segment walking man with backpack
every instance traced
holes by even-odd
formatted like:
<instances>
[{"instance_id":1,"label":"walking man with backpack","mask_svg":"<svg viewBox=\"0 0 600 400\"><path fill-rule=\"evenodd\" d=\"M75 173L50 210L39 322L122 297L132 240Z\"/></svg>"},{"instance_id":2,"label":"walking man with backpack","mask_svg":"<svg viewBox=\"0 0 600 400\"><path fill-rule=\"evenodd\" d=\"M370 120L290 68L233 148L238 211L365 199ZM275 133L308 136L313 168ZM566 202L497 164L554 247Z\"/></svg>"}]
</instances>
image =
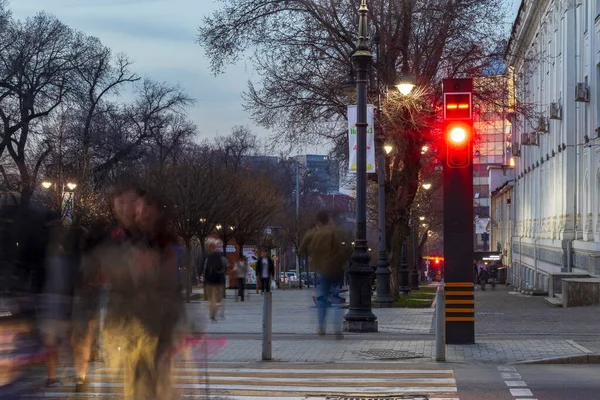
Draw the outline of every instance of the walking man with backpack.
<instances>
[{"instance_id":1,"label":"walking man with backpack","mask_svg":"<svg viewBox=\"0 0 600 400\"><path fill-rule=\"evenodd\" d=\"M207 292L210 303L210 317L211 321L216 321L217 311L222 304L225 281L225 273L228 261L218 249L222 246L222 242L218 239L210 238L206 241L207 254L203 264L205 288Z\"/></svg>"}]
</instances>

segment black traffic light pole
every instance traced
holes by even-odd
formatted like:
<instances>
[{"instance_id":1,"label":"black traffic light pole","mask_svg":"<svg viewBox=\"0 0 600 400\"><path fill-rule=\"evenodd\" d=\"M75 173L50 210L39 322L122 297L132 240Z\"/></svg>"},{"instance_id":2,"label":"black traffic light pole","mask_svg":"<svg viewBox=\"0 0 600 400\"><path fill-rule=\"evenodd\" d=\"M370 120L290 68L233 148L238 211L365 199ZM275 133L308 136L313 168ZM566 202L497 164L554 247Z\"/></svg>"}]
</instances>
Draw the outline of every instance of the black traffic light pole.
<instances>
[{"instance_id":1,"label":"black traffic light pole","mask_svg":"<svg viewBox=\"0 0 600 400\"><path fill-rule=\"evenodd\" d=\"M443 170L444 234L444 276L446 300L446 344L471 344L475 342L474 327L474 287L472 271L473 255L473 173L472 152L470 144L472 137L472 116L471 105L472 79L445 79L443 83L444 99L444 121L450 124L446 127L445 138L447 145L446 161ZM468 145L454 146L449 138L449 131L452 127L451 123L459 123L468 130L466 137ZM466 106L469 112L465 114Z\"/></svg>"}]
</instances>

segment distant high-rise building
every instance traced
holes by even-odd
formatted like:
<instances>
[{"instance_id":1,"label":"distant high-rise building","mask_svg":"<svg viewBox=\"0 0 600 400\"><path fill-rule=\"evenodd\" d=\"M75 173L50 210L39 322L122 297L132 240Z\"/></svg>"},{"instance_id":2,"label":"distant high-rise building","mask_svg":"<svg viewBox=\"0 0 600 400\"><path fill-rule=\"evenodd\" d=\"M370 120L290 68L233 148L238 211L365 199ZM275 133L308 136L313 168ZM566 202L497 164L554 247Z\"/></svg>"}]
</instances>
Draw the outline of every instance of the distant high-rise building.
<instances>
[{"instance_id":1,"label":"distant high-rise building","mask_svg":"<svg viewBox=\"0 0 600 400\"><path fill-rule=\"evenodd\" d=\"M311 193L320 194L340 194L340 179L339 166L337 162L326 155L303 155L294 157L299 162L306 190Z\"/></svg>"}]
</instances>

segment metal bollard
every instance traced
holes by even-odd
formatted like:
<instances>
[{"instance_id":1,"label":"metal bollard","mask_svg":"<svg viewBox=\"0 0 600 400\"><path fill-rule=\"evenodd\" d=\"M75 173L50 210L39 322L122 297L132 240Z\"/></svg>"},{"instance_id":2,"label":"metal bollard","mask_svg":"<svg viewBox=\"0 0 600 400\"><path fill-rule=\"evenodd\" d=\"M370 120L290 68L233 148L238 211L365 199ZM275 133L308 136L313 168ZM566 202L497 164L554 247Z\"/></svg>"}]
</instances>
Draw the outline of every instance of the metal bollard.
<instances>
[{"instance_id":1,"label":"metal bollard","mask_svg":"<svg viewBox=\"0 0 600 400\"><path fill-rule=\"evenodd\" d=\"M436 292L436 361L446 361L446 344L445 321L445 296L444 291L441 285Z\"/></svg>"},{"instance_id":2,"label":"metal bollard","mask_svg":"<svg viewBox=\"0 0 600 400\"><path fill-rule=\"evenodd\" d=\"M262 360L272 360L272 292L264 292L263 297L263 315L262 338L263 339L262 346Z\"/></svg>"}]
</instances>

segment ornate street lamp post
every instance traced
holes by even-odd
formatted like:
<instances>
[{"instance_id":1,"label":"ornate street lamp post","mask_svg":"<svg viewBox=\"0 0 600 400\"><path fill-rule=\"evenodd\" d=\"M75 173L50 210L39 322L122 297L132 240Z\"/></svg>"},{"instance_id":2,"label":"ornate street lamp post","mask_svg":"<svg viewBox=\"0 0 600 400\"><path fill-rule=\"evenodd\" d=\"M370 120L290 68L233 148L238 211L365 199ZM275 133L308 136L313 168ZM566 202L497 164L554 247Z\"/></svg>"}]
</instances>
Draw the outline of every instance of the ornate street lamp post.
<instances>
[{"instance_id":1,"label":"ornate street lamp post","mask_svg":"<svg viewBox=\"0 0 600 400\"><path fill-rule=\"evenodd\" d=\"M351 265L348 272L350 283L350 305L348 313L345 315L344 330L351 332L374 332L378 331L377 318L372 311L372 291L371 287L373 270L369 264L370 260L366 237L366 149L367 119L367 85L368 71L372 58L368 43L368 34L367 17L368 11L366 0L362 0L359 10L359 25L357 46L352 56L352 60L357 74L356 84L357 90L357 120L356 124L357 134L356 205L356 236L354 250L351 259Z\"/></svg>"}]
</instances>

